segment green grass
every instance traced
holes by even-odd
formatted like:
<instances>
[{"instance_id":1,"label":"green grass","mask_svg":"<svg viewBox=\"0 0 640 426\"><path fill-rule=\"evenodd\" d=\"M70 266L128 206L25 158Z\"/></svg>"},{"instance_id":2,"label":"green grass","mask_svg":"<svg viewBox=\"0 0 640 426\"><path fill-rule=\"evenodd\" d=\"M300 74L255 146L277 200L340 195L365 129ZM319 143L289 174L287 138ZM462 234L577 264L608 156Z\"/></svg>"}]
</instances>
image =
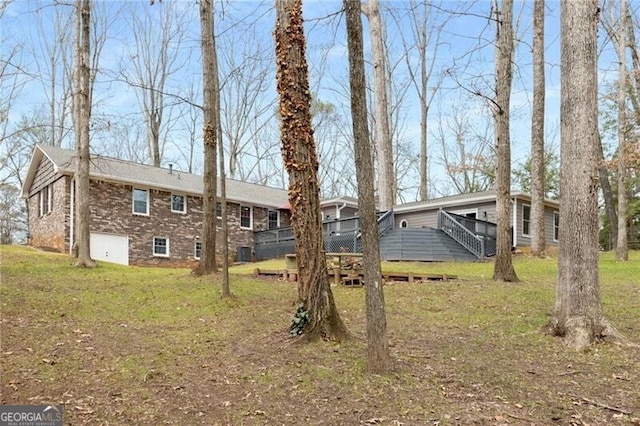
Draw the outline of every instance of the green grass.
<instances>
[{"instance_id":1,"label":"green grass","mask_svg":"<svg viewBox=\"0 0 640 426\"><path fill-rule=\"evenodd\" d=\"M360 424L369 419L384 418L383 424L419 425L437 421L441 424L497 424L502 417L526 424L560 423L570 424L578 413L587 424L627 424L640 416L640 351L599 343L586 353L576 353L564 347L559 340L539 332L548 321L555 297L556 259L513 258L519 283L493 283L491 263L384 263L382 270L457 275L459 280L421 284L397 283L384 287L389 338L396 367L395 372L382 376L366 375L365 308L363 288L332 287L341 316L357 340L347 343L322 342L293 346L286 336L297 293L294 283L252 278L253 269L284 269L283 259L231 267L232 300L221 300L219 277L194 277L189 270L129 267L100 263L96 269L77 269L69 256L39 252L26 247L0 247L1 379L2 403L63 402L68 423L153 424L295 424L330 419L337 424ZM616 262L611 253L601 254L600 279L604 309L608 319L633 341L640 342L640 254L632 251L629 262ZM614 412L586 404L575 395L626 409L633 414L613 417ZM89 407L91 413L76 408Z\"/></svg>"}]
</instances>

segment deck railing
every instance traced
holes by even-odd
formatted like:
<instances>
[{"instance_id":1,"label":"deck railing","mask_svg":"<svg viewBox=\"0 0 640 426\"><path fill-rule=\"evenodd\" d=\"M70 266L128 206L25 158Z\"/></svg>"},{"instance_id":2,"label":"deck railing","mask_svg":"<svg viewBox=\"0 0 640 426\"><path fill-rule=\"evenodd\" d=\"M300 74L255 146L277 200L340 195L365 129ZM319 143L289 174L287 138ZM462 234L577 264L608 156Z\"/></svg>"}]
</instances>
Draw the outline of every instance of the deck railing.
<instances>
[{"instance_id":1,"label":"deck railing","mask_svg":"<svg viewBox=\"0 0 640 426\"><path fill-rule=\"evenodd\" d=\"M358 253L362 251L360 237L361 233L360 226L360 222L358 216L349 218L328 220L323 222L324 251L329 252L347 252ZM254 238L255 250L257 257L270 256L270 252L266 247L281 247L273 254L282 255L281 250L287 250L292 253L295 252L295 244L292 227L284 227L270 230L260 231L254 232ZM389 210L378 215L378 236L382 235L394 226L394 218L393 211Z\"/></svg>"},{"instance_id":2,"label":"deck railing","mask_svg":"<svg viewBox=\"0 0 640 426\"><path fill-rule=\"evenodd\" d=\"M377 220L378 224L378 236L380 237L388 231L394 227L394 213L392 209L387 211L380 214Z\"/></svg>"},{"instance_id":3,"label":"deck railing","mask_svg":"<svg viewBox=\"0 0 640 426\"><path fill-rule=\"evenodd\" d=\"M480 259L482 259L486 256L485 241L485 237L476 234L476 233L469 229L469 223L465 224L461 223L457 220L463 216L453 215L443 210L439 210L438 215L438 228L444 232Z\"/></svg>"},{"instance_id":4,"label":"deck railing","mask_svg":"<svg viewBox=\"0 0 640 426\"><path fill-rule=\"evenodd\" d=\"M495 256L496 250L497 224L490 222L451 213L448 213L464 226L478 236L482 237L484 240L484 244L485 256L488 257Z\"/></svg>"}]
</instances>

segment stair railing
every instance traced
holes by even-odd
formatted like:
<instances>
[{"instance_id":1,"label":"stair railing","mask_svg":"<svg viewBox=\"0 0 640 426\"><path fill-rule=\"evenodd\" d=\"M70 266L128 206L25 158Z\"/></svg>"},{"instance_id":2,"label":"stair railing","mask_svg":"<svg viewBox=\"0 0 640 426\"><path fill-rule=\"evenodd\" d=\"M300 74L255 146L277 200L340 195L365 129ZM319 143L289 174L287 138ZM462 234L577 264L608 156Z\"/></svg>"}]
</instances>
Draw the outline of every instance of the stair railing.
<instances>
[{"instance_id":1,"label":"stair railing","mask_svg":"<svg viewBox=\"0 0 640 426\"><path fill-rule=\"evenodd\" d=\"M380 237L388 231L393 228L394 224L394 213L392 208L379 216L377 220L378 226L378 236Z\"/></svg>"},{"instance_id":2,"label":"stair railing","mask_svg":"<svg viewBox=\"0 0 640 426\"><path fill-rule=\"evenodd\" d=\"M484 238L478 236L461 224L451 215L444 210L440 209L438 212L438 228L448 235L480 259L484 259L485 255L485 249Z\"/></svg>"}]
</instances>

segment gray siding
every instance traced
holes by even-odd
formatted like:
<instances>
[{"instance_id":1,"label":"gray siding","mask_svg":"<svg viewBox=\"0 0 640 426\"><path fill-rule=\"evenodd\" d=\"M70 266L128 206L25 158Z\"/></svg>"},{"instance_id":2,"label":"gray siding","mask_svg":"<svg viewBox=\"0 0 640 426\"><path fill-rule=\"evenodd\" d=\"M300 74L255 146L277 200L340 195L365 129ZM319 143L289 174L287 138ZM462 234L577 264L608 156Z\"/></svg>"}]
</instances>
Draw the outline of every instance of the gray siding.
<instances>
[{"instance_id":1,"label":"gray siding","mask_svg":"<svg viewBox=\"0 0 640 426\"><path fill-rule=\"evenodd\" d=\"M523 234L523 206L526 205L531 206L530 201L518 199L517 202L517 218L516 223L517 237L516 246L531 246L531 236ZM553 239L553 222L554 212L557 212L558 210L549 206L545 206L544 218L545 226L545 241L546 245L551 246L557 245L559 243ZM531 232L531 224L528 226L530 227L529 232Z\"/></svg>"},{"instance_id":2,"label":"gray siding","mask_svg":"<svg viewBox=\"0 0 640 426\"><path fill-rule=\"evenodd\" d=\"M341 206L332 205L322 207L322 215L323 221L332 220L338 218L338 208ZM357 208L348 206L343 207L345 208L340 209L339 214L339 218L342 219L349 218L357 216L358 210Z\"/></svg>"},{"instance_id":3,"label":"gray siding","mask_svg":"<svg viewBox=\"0 0 640 426\"><path fill-rule=\"evenodd\" d=\"M431 209L425 208L425 210L409 212L401 212L395 213L395 227L400 227L401 221L406 220L408 228L437 228L437 219L438 209ZM489 221L495 223L496 210L494 202L484 202L482 203L473 203L445 208L446 211L457 214L463 214L469 212L476 212L476 219Z\"/></svg>"},{"instance_id":4,"label":"gray siding","mask_svg":"<svg viewBox=\"0 0 640 426\"><path fill-rule=\"evenodd\" d=\"M438 209L425 206L422 211L398 212L395 215L395 227L400 229L402 221L406 221L408 228L437 228L437 215ZM463 215L470 213L476 213L477 219L496 223L496 208L494 200L477 203L466 203L445 208L447 212ZM516 222L515 220L517 244L519 246L530 246L531 240L529 235L524 235L523 230L522 213L523 205L530 205L530 201L521 199L516 199ZM554 212L558 212L557 208L549 206L545 206L545 236L547 245L557 245L557 241L553 240L553 222ZM510 227L514 226L513 215L513 205L510 209Z\"/></svg>"}]
</instances>

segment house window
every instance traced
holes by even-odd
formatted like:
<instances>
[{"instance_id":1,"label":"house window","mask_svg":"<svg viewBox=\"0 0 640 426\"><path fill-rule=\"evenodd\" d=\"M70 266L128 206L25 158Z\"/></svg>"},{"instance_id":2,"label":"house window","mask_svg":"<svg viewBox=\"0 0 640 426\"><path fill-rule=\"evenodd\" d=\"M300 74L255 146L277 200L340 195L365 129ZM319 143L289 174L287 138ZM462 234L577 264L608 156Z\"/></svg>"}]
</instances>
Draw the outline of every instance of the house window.
<instances>
[{"instance_id":1,"label":"house window","mask_svg":"<svg viewBox=\"0 0 640 426\"><path fill-rule=\"evenodd\" d=\"M268 229L275 229L279 227L279 211L273 210L269 210L268 215Z\"/></svg>"},{"instance_id":2,"label":"house window","mask_svg":"<svg viewBox=\"0 0 640 426\"><path fill-rule=\"evenodd\" d=\"M555 242L559 241L559 212L554 212L553 217L553 239Z\"/></svg>"},{"instance_id":3,"label":"house window","mask_svg":"<svg viewBox=\"0 0 640 426\"><path fill-rule=\"evenodd\" d=\"M399 224L400 228L406 228L408 227L408 223L407 220L403 220L405 219L401 220Z\"/></svg>"},{"instance_id":4,"label":"house window","mask_svg":"<svg viewBox=\"0 0 640 426\"><path fill-rule=\"evenodd\" d=\"M216 202L216 217L218 218L222 218L222 206L220 202Z\"/></svg>"},{"instance_id":5,"label":"house window","mask_svg":"<svg viewBox=\"0 0 640 426\"><path fill-rule=\"evenodd\" d=\"M148 215L149 213L149 194L147 190L141 189L133 188L133 214Z\"/></svg>"},{"instance_id":6,"label":"house window","mask_svg":"<svg viewBox=\"0 0 640 426\"><path fill-rule=\"evenodd\" d=\"M186 213L186 197L183 195L172 194L171 197L171 210L172 212L181 213Z\"/></svg>"},{"instance_id":7,"label":"house window","mask_svg":"<svg viewBox=\"0 0 640 426\"><path fill-rule=\"evenodd\" d=\"M197 261L198 260L201 258L202 250L202 243L198 241L196 243L195 241L194 253L194 257Z\"/></svg>"},{"instance_id":8,"label":"house window","mask_svg":"<svg viewBox=\"0 0 640 426\"><path fill-rule=\"evenodd\" d=\"M47 188L47 208L46 212L49 213L53 211L53 184L50 184Z\"/></svg>"},{"instance_id":9,"label":"house window","mask_svg":"<svg viewBox=\"0 0 640 426\"><path fill-rule=\"evenodd\" d=\"M252 211L251 207L245 206L240 206L240 227L243 228L247 228L251 229L252 227Z\"/></svg>"},{"instance_id":10,"label":"house window","mask_svg":"<svg viewBox=\"0 0 640 426\"><path fill-rule=\"evenodd\" d=\"M169 239L164 237L154 237L153 242L153 256L169 257Z\"/></svg>"},{"instance_id":11,"label":"house window","mask_svg":"<svg viewBox=\"0 0 640 426\"><path fill-rule=\"evenodd\" d=\"M46 194L44 190L40 190L38 194L39 205L38 210L39 217L40 217L44 216L45 212L46 198Z\"/></svg>"},{"instance_id":12,"label":"house window","mask_svg":"<svg viewBox=\"0 0 640 426\"><path fill-rule=\"evenodd\" d=\"M41 217L53 211L53 184L51 184L46 187L38 192L38 215Z\"/></svg>"},{"instance_id":13,"label":"house window","mask_svg":"<svg viewBox=\"0 0 640 426\"><path fill-rule=\"evenodd\" d=\"M531 209L529 205L527 205L523 204L522 209L522 234L525 235L530 235L530 227Z\"/></svg>"}]
</instances>

